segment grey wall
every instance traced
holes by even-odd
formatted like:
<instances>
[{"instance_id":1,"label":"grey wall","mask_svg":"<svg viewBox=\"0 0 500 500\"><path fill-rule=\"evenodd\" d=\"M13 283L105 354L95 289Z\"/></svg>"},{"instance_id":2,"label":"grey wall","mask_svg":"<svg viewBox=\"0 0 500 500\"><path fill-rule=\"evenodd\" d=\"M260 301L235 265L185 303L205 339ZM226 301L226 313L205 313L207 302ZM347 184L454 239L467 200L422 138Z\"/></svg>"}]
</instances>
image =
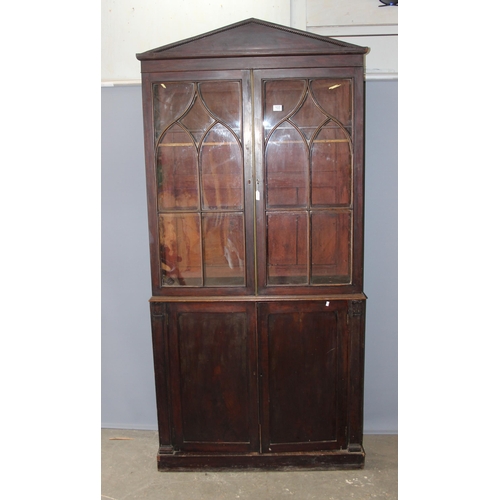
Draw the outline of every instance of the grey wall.
<instances>
[{"instance_id":1,"label":"grey wall","mask_svg":"<svg viewBox=\"0 0 500 500\"><path fill-rule=\"evenodd\" d=\"M102 88L102 372L102 427L141 429L156 429L156 413L148 301L150 297L149 258L142 127L141 92L140 86ZM397 81L368 81L366 87L366 227L365 254L365 290L368 296L366 339L365 432L370 433L397 432Z\"/></svg>"},{"instance_id":2,"label":"grey wall","mask_svg":"<svg viewBox=\"0 0 500 500\"><path fill-rule=\"evenodd\" d=\"M146 198L142 128L141 90L139 86L102 88L102 130L101 242L102 282L101 286L102 308L101 354L102 366L101 372L102 388L101 398L102 426L107 427L130 428L134 429L155 428L156 417L148 300L151 295Z\"/></svg>"},{"instance_id":3,"label":"grey wall","mask_svg":"<svg viewBox=\"0 0 500 500\"><path fill-rule=\"evenodd\" d=\"M398 353L397 348L397 302L398 298L397 281L397 187L398 164L397 147L397 97L398 85L396 81L386 82L369 81L366 85L366 107L365 212L365 292L367 296L365 375L365 431L374 433L397 432L397 389L397 357Z\"/></svg>"}]
</instances>

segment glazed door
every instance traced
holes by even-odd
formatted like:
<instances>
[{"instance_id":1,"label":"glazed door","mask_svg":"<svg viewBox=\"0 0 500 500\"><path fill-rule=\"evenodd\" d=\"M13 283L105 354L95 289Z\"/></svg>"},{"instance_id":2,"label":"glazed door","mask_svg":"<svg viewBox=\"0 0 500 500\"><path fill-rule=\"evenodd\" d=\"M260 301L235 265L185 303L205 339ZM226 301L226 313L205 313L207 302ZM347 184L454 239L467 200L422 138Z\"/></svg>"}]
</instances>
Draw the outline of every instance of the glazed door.
<instances>
[{"instance_id":1,"label":"glazed door","mask_svg":"<svg viewBox=\"0 0 500 500\"><path fill-rule=\"evenodd\" d=\"M171 74L148 74L143 87L146 94L145 102L152 102L152 108L145 109L146 139L154 146L145 149L154 152L147 163L149 189L155 196L149 199L152 273L154 293L158 295L199 295L248 294L254 292L252 146L250 80L248 71L226 71Z\"/></svg>"},{"instance_id":2,"label":"glazed door","mask_svg":"<svg viewBox=\"0 0 500 500\"><path fill-rule=\"evenodd\" d=\"M246 452L259 450L257 353L255 333L255 305L251 303L186 303L170 304L169 333L170 368L173 431L172 441L174 449L182 451L195 451Z\"/></svg>"},{"instance_id":3,"label":"glazed door","mask_svg":"<svg viewBox=\"0 0 500 500\"><path fill-rule=\"evenodd\" d=\"M256 203L257 218L258 288L260 294L311 294L361 291L361 274L358 269L361 261L361 193L354 191L355 184L362 184L362 151L356 143L362 140L362 80L337 70L312 70L255 71L255 106L257 138L256 145L257 184Z\"/></svg>"},{"instance_id":4,"label":"glazed door","mask_svg":"<svg viewBox=\"0 0 500 500\"><path fill-rule=\"evenodd\" d=\"M273 302L259 304L258 313L260 336L261 417L262 431L262 452L286 452L341 449L346 447L347 421L346 417L347 385L347 308L344 302L322 302Z\"/></svg>"}]
</instances>

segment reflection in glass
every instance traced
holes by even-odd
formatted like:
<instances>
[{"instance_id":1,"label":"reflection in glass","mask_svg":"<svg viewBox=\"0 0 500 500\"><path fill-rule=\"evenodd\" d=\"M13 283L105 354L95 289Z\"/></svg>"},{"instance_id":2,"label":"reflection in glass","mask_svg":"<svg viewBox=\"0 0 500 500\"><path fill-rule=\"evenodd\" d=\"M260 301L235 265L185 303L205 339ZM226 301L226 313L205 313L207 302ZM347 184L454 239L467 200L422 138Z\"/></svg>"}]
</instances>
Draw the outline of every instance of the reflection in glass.
<instances>
[{"instance_id":1,"label":"reflection in glass","mask_svg":"<svg viewBox=\"0 0 500 500\"><path fill-rule=\"evenodd\" d=\"M346 127L351 127L352 123L352 104L351 81L338 79L320 79L316 80L312 80L310 84L311 90L314 97L319 105L329 116L334 118Z\"/></svg>"},{"instance_id":2,"label":"reflection in glass","mask_svg":"<svg viewBox=\"0 0 500 500\"><path fill-rule=\"evenodd\" d=\"M270 138L267 146L266 157L267 207L303 206L307 205L308 167L308 148L303 138L295 128L285 123L276 129Z\"/></svg>"},{"instance_id":3,"label":"reflection in glass","mask_svg":"<svg viewBox=\"0 0 500 500\"><path fill-rule=\"evenodd\" d=\"M263 132L265 139L266 216L267 220L267 285L326 285L351 283L352 153L351 149L352 101L351 81L346 79L323 79L266 81L263 86L265 91Z\"/></svg>"},{"instance_id":4,"label":"reflection in glass","mask_svg":"<svg viewBox=\"0 0 500 500\"><path fill-rule=\"evenodd\" d=\"M241 138L241 99L240 86L238 82L225 81L221 82L206 82L200 83L200 90L202 99L209 110L215 117L227 125Z\"/></svg>"},{"instance_id":5,"label":"reflection in glass","mask_svg":"<svg viewBox=\"0 0 500 500\"><path fill-rule=\"evenodd\" d=\"M195 213L186 213L182 214L159 214L160 253L162 286L200 286L202 282L201 250L200 241L200 215Z\"/></svg>"},{"instance_id":6,"label":"reflection in glass","mask_svg":"<svg viewBox=\"0 0 500 500\"><path fill-rule=\"evenodd\" d=\"M319 109L314 102L309 92L307 98L304 103L299 109L291 118L290 120L297 125L309 141L320 125L324 124L328 119Z\"/></svg>"},{"instance_id":7,"label":"reflection in glass","mask_svg":"<svg viewBox=\"0 0 500 500\"><path fill-rule=\"evenodd\" d=\"M169 83L153 84L153 98L155 142L166 128L181 117L187 110L193 99L195 90L194 84L189 82L173 82Z\"/></svg>"},{"instance_id":8,"label":"reflection in glass","mask_svg":"<svg viewBox=\"0 0 500 500\"><path fill-rule=\"evenodd\" d=\"M351 233L351 216L350 211L346 212L338 212L326 211L324 212L313 212L311 215L311 258L312 262L311 279L311 284L329 284L350 283L350 249Z\"/></svg>"},{"instance_id":9,"label":"reflection in glass","mask_svg":"<svg viewBox=\"0 0 500 500\"><path fill-rule=\"evenodd\" d=\"M216 214L203 214L203 231L204 253L203 257L205 286L232 286L245 284L245 263L244 230L243 213L220 213Z\"/></svg>"},{"instance_id":10,"label":"reflection in glass","mask_svg":"<svg viewBox=\"0 0 500 500\"><path fill-rule=\"evenodd\" d=\"M267 266L267 280L268 284L276 285L293 284L307 284L307 217L305 213L272 213L267 216L267 241L268 245Z\"/></svg>"},{"instance_id":11,"label":"reflection in glass","mask_svg":"<svg viewBox=\"0 0 500 500\"><path fill-rule=\"evenodd\" d=\"M244 179L242 136L242 101L240 81L165 82L153 85L154 103L154 128L157 141L156 158L156 175L160 242L161 282L162 287L244 286L246 282L245 266Z\"/></svg>"},{"instance_id":12,"label":"reflection in glass","mask_svg":"<svg viewBox=\"0 0 500 500\"><path fill-rule=\"evenodd\" d=\"M158 209L163 210L177 210L197 207L199 198L198 191L198 181L197 152L190 136L179 125L174 125L164 135L161 139L157 151L157 174L158 196Z\"/></svg>"},{"instance_id":13,"label":"reflection in glass","mask_svg":"<svg viewBox=\"0 0 500 500\"><path fill-rule=\"evenodd\" d=\"M224 125L216 124L202 141L201 156L202 189L203 195L203 209L207 210L226 209L242 209L243 205L243 160L240 146L233 134Z\"/></svg>"},{"instance_id":14,"label":"reflection in glass","mask_svg":"<svg viewBox=\"0 0 500 500\"><path fill-rule=\"evenodd\" d=\"M313 140L311 157L312 183L311 204L315 206L324 205L349 206L351 198L351 156L350 141L343 129L336 127L335 123L330 121Z\"/></svg>"},{"instance_id":15,"label":"reflection in glass","mask_svg":"<svg viewBox=\"0 0 500 500\"><path fill-rule=\"evenodd\" d=\"M210 125L214 123L214 119L209 114L199 98L197 98L189 111L181 121L184 127L191 133L198 143L210 126Z\"/></svg>"},{"instance_id":16,"label":"reflection in glass","mask_svg":"<svg viewBox=\"0 0 500 500\"><path fill-rule=\"evenodd\" d=\"M264 94L265 98L264 111L264 126L266 130L266 138L270 130L298 107L306 89L306 81L298 80L275 80L275 81L266 81Z\"/></svg>"}]
</instances>

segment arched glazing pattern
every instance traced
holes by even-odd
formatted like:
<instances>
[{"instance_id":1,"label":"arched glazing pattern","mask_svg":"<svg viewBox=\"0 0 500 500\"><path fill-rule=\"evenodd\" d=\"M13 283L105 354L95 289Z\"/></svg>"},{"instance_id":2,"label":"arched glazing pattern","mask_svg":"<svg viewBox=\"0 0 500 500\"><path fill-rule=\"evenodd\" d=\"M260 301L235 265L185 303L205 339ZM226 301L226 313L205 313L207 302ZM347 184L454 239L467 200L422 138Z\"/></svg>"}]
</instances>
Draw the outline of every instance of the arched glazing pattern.
<instances>
[{"instance_id":1,"label":"arched glazing pattern","mask_svg":"<svg viewBox=\"0 0 500 500\"><path fill-rule=\"evenodd\" d=\"M312 285L343 284L351 282L352 186L352 84L350 79L289 79L264 81L263 124L266 191L265 202L267 229L267 285Z\"/></svg>"},{"instance_id":2,"label":"arched glazing pattern","mask_svg":"<svg viewBox=\"0 0 500 500\"><path fill-rule=\"evenodd\" d=\"M157 204L160 236L159 250L162 286L244 286L246 259L245 251L244 202L242 130L242 94L240 81L206 81L202 82L166 82L153 84L154 106L154 135L156 143Z\"/></svg>"},{"instance_id":3,"label":"arched glazing pattern","mask_svg":"<svg viewBox=\"0 0 500 500\"><path fill-rule=\"evenodd\" d=\"M155 84L153 87L153 101L154 119L155 141L157 141L160 134L161 134L182 115L186 112L193 100L195 91L195 84L188 82L170 82L168 83Z\"/></svg>"}]
</instances>

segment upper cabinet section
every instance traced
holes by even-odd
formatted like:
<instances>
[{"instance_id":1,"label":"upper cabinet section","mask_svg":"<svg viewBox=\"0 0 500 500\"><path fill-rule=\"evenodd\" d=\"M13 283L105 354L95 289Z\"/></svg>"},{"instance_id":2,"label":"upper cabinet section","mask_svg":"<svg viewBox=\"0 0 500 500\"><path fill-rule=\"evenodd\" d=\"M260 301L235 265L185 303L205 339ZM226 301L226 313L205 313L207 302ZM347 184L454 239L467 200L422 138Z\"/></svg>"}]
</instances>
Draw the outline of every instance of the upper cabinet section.
<instances>
[{"instance_id":1,"label":"upper cabinet section","mask_svg":"<svg viewBox=\"0 0 500 500\"><path fill-rule=\"evenodd\" d=\"M363 113L364 97L363 62L364 48L252 19L197 37L140 54L143 67L143 99L153 295L178 296L325 295L362 292L363 193Z\"/></svg>"}]
</instances>

